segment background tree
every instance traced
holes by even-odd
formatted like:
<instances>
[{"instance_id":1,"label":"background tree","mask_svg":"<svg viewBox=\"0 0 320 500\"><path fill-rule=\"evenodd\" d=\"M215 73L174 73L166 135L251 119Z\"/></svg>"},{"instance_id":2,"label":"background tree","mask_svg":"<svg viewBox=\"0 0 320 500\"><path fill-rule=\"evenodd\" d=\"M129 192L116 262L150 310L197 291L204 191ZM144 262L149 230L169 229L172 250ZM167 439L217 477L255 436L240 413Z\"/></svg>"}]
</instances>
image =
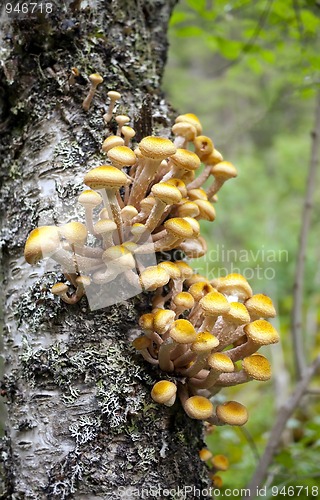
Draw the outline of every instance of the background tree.
<instances>
[{"instance_id":1,"label":"background tree","mask_svg":"<svg viewBox=\"0 0 320 500\"><path fill-rule=\"evenodd\" d=\"M29 231L40 224L66 222L76 214L76 197L82 189L84 172L103 161L100 148L104 135L103 115L108 90L118 88L124 96L119 111L133 116L138 138L152 132L168 136L172 115L160 88L167 50L167 24L176 0L140 1L117 0L105 2L98 0L89 2L53 0L25 13L14 11L7 14L3 5L1 19L1 159L2 257L4 312L4 375L1 394L6 398L8 418L2 446L2 463L4 479L2 498L111 498L130 498L130 488L175 487L191 484L201 489L209 485L205 468L197 456L202 444L202 425L188 418L181 409L173 412L155 405L150 398L150 389L154 380L154 374L132 348L129 338L130 331L136 328L139 315L149 309L149 296L144 295L106 309L91 312L85 300L71 308L52 296L50 289L57 277L57 270L49 273L40 265L31 269L23 259L23 247ZM105 80L87 114L81 105L89 86L88 75L94 72L102 74ZM71 80L73 67L80 71L73 86Z\"/></svg>"}]
</instances>

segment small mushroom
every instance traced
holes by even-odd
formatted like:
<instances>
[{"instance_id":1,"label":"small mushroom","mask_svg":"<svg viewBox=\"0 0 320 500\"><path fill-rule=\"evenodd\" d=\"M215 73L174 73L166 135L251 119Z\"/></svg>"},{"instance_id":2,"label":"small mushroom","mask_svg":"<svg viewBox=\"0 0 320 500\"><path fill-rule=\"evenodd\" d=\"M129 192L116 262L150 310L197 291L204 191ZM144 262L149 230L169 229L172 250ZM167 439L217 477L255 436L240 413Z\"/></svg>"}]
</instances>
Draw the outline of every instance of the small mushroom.
<instances>
[{"instance_id":1,"label":"small mushroom","mask_svg":"<svg viewBox=\"0 0 320 500\"><path fill-rule=\"evenodd\" d=\"M106 125L108 124L112 117L113 110L116 102L121 99L121 95L119 92L115 91L109 91L108 94L107 94L110 99L110 101L109 106L107 112L103 115L103 119Z\"/></svg>"},{"instance_id":2,"label":"small mushroom","mask_svg":"<svg viewBox=\"0 0 320 500\"><path fill-rule=\"evenodd\" d=\"M177 389L176 385L173 382L165 380L161 380L154 385L151 392L151 396L154 401L158 403L163 404L169 407L173 405L175 401L176 397Z\"/></svg>"},{"instance_id":3,"label":"small mushroom","mask_svg":"<svg viewBox=\"0 0 320 500\"><path fill-rule=\"evenodd\" d=\"M88 111L90 107L93 98L95 94L97 88L99 84L103 83L103 78L100 74L96 73L92 73L89 77L91 84L88 95L87 96L84 100L82 104L83 110Z\"/></svg>"}]
</instances>

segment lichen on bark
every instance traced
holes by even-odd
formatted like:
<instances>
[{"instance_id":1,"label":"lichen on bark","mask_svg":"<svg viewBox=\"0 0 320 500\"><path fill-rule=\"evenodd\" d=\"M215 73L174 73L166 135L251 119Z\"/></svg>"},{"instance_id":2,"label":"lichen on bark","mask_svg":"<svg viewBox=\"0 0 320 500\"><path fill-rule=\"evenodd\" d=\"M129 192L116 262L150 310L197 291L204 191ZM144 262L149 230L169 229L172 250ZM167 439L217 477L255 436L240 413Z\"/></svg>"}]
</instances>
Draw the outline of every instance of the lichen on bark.
<instances>
[{"instance_id":1,"label":"lichen on bark","mask_svg":"<svg viewBox=\"0 0 320 500\"><path fill-rule=\"evenodd\" d=\"M64 9L58 0L52 0L52 15L1 16L0 29L4 44L1 50L0 88L1 138L1 208L3 219L1 236L3 280L4 330L4 373L1 388L6 400L8 417L1 449L3 474L2 498L22 499L69 498L102 499L132 498L131 488L176 488L190 485L202 489L208 486L205 466L199 461L197 452L202 446L202 425L188 418L178 404L170 409L156 405L150 397L150 388L160 377L158 370L150 367L131 347L132 336L137 328L139 315L150 307L150 295L144 294L111 307L91 312L85 297L77 305L67 306L51 294L50 289L61 271L40 265L31 268L23 260L23 247L28 233L39 224L67 222L77 216L76 197L81 190L84 171L104 160L99 148L105 133L102 117L107 99L107 91L116 88L124 95L119 111L131 115L139 137L152 132L168 135L172 112L162 95L160 85L166 59L168 19L177 0L125 0L78 2L67 1ZM88 88L88 75L92 72L102 73L104 81L88 114L80 106ZM67 85L72 67L78 67L81 76L74 86Z\"/></svg>"}]
</instances>

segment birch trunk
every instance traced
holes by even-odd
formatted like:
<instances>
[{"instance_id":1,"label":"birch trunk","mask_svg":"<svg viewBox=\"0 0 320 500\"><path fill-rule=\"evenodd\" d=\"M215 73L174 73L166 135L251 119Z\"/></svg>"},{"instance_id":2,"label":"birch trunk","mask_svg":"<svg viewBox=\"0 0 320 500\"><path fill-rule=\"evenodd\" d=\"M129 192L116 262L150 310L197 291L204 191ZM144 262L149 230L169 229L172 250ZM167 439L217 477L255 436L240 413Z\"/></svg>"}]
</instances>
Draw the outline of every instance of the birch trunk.
<instances>
[{"instance_id":1,"label":"birch trunk","mask_svg":"<svg viewBox=\"0 0 320 500\"><path fill-rule=\"evenodd\" d=\"M59 271L42 264L32 267L24 262L23 249L27 234L38 225L66 222L79 219L76 198L81 190L84 172L104 162L99 148L106 133L102 119L109 89L119 90L123 95L119 111L133 117L139 138L152 132L168 135L171 122L170 108L163 98L160 87L167 51L167 24L176 0L125 0L65 1L51 0L52 13L2 14L0 32L2 42L1 53L0 86L1 180L3 299L4 319L3 334L4 372L1 389L6 408L7 417L2 445L2 499L110 499L143 497L143 491L159 492L157 498L210 498L205 490L208 486L206 469L198 457L198 450L203 447L201 423L188 418L177 403L171 409L154 404L150 396L151 387L160 377L159 371L149 366L132 348L130 340L137 328L138 316L149 309L150 296L144 294L108 308L91 311L85 297L75 306L66 305L51 294L50 288L59 278ZM98 71L105 78L88 113L84 113L81 104L88 91L88 74ZM72 87L68 82L72 66L80 69L80 76ZM185 485L203 491L185 494ZM168 497L162 488L177 490Z\"/></svg>"}]
</instances>

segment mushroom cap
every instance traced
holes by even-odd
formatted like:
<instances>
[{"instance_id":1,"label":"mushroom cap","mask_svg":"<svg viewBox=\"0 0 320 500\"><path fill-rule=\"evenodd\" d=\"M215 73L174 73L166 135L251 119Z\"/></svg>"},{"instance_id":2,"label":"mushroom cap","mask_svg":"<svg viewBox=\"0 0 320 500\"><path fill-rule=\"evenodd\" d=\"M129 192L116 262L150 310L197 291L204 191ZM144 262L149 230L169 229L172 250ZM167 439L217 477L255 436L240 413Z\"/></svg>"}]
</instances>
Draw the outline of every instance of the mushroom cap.
<instances>
[{"instance_id":1,"label":"mushroom cap","mask_svg":"<svg viewBox=\"0 0 320 500\"><path fill-rule=\"evenodd\" d=\"M158 160L162 160L172 155L176 152L176 148L172 142L168 139L160 137L150 136L146 136L148 137L143 138L139 144L139 147L142 155L147 158Z\"/></svg>"},{"instance_id":2,"label":"mushroom cap","mask_svg":"<svg viewBox=\"0 0 320 500\"><path fill-rule=\"evenodd\" d=\"M205 295L214 291L214 289L211 284L207 281L196 281L198 282L192 284L188 289L189 293L191 293L195 300L195 301L199 302Z\"/></svg>"},{"instance_id":3,"label":"mushroom cap","mask_svg":"<svg viewBox=\"0 0 320 500\"><path fill-rule=\"evenodd\" d=\"M177 188L178 188L183 198L187 196L187 189L186 185L184 181L180 179L172 177L166 181L166 183L172 185Z\"/></svg>"},{"instance_id":4,"label":"mushroom cap","mask_svg":"<svg viewBox=\"0 0 320 500\"><path fill-rule=\"evenodd\" d=\"M130 122L130 118L126 115L117 115L115 118L116 122L117 122L119 127L121 127L125 125L125 124Z\"/></svg>"},{"instance_id":5,"label":"mushroom cap","mask_svg":"<svg viewBox=\"0 0 320 500\"><path fill-rule=\"evenodd\" d=\"M59 296L64 294L68 291L69 287L65 283L59 282L57 282L52 286L51 291L53 294Z\"/></svg>"},{"instance_id":6,"label":"mushroom cap","mask_svg":"<svg viewBox=\"0 0 320 500\"><path fill-rule=\"evenodd\" d=\"M151 331L153 330L153 326L154 314L152 313L146 313L139 317L139 325L142 329L144 331Z\"/></svg>"},{"instance_id":7,"label":"mushroom cap","mask_svg":"<svg viewBox=\"0 0 320 500\"><path fill-rule=\"evenodd\" d=\"M207 158L212 154L214 150L214 146L212 141L209 137L201 135L199 135L194 139L195 153L199 156L200 160L206 162L206 158Z\"/></svg>"},{"instance_id":8,"label":"mushroom cap","mask_svg":"<svg viewBox=\"0 0 320 500\"><path fill-rule=\"evenodd\" d=\"M170 161L171 161L178 167L184 170L191 171L197 170L200 166L200 160L198 156L194 153L193 152L186 149L178 148L175 153L170 157Z\"/></svg>"},{"instance_id":9,"label":"mushroom cap","mask_svg":"<svg viewBox=\"0 0 320 500\"><path fill-rule=\"evenodd\" d=\"M198 200L208 200L208 198L205 190L201 188L193 188L195 189L191 189L187 192L189 200L193 201Z\"/></svg>"},{"instance_id":10,"label":"mushroom cap","mask_svg":"<svg viewBox=\"0 0 320 500\"><path fill-rule=\"evenodd\" d=\"M161 182L163 183L158 183L153 185L151 189L152 194L161 201L167 205L176 204L180 202L182 198L182 196L178 188L172 185L165 182Z\"/></svg>"},{"instance_id":11,"label":"mushroom cap","mask_svg":"<svg viewBox=\"0 0 320 500\"><path fill-rule=\"evenodd\" d=\"M98 73L94 73L89 76L90 81L95 85L98 85L102 83L103 81L103 77Z\"/></svg>"},{"instance_id":12,"label":"mushroom cap","mask_svg":"<svg viewBox=\"0 0 320 500\"><path fill-rule=\"evenodd\" d=\"M175 280L181 278L182 273L179 267L175 262L167 261L163 261L158 264L158 265L167 271L170 276L171 279Z\"/></svg>"},{"instance_id":13,"label":"mushroom cap","mask_svg":"<svg viewBox=\"0 0 320 500\"><path fill-rule=\"evenodd\" d=\"M213 406L211 402L208 398L201 396L191 396L185 401L184 406L185 411L189 417L194 419L203 420L209 419L212 415L214 410Z\"/></svg>"},{"instance_id":14,"label":"mushroom cap","mask_svg":"<svg viewBox=\"0 0 320 500\"><path fill-rule=\"evenodd\" d=\"M221 489L223 485L223 481L221 477L219 475L215 474L209 476L212 482L214 488L216 488Z\"/></svg>"},{"instance_id":15,"label":"mushroom cap","mask_svg":"<svg viewBox=\"0 0 320 500\"><path fill-rule=\"evenodd\" d=\"M121 129L121 133L129 139L133 138L136 134L135 130L132 127L124 125Z\"/></svg>"},{"instance_id":16,"label":"mushroom cap","mask_svg":"<svg viewBox=\"0 0 320 500\"><path fill-rule=\"evenodd\" d=\"M215 178L220 179L227 180L231 178L233 178L237 176L237 171L234 165L231 163L227 161L222 161L218 163L211 169L211 173Z\"/></svg>"},{"instance_id":17,"label":"mushroom cap","mask_svg":"<svg viewBox=\"0 0 320 500\"><path fill-rule=\"evenodd\" d=\"M220 292L226 295L233 295L237 296L240 300L244 301L252 296L252 290L249 284L245 278L241 274L235 273L231 273L224 277L221 277L211 281L212 285Z\"/></svg>"},{"instance_id":18,"label":"mushroom cap","mask_svg":"<svg viewBox=\"0 0 320 500\"><path fill-rule=\"evenodd\" d=\"M266 318L275 317L276 313L272 300L267 295L261 294L255 294L246 301L245 305L250 315L255 317Z\"/></svg>"},{"instance_id":19,"label":"mushroom cap","mask_svg":"<svg viewBox=\"0 0 320 500\"><path fill-rule=\"evenodd\" d=\"M184 199L178 207L177 210L177 215L180 217L196 217L200 215L200 211L198 205L192 201L191 201Z\"/></svg>"},{"instance_id":20,"label":"mushroom cap","mask_svg":"<svg viewBox=\"0 0 320 500\"><path fill-rule=\"evenodd\" d=\"M207 200L198 199L193 202L198 206L199 210L199 218L205 220L214 221L216 217L216 214L215 209L211 202Z\"/></svg>"},{"instance_id":21,"label":"mushroom cap","mask_svg":"<svg viewBox=\"0 0 320 500\"><path fill-rule=\"evenodd\" d=\"M209 352L213 349L217 347L219 344L219 340L213 335L209 332L205 331L206 332L199 332L194 342L193 342L191 346L191 350L197 353L202 353Z\"/></svg>"},{"instance_id":22,"label":"mushroom cap","mask_svg":"<svg viewBox=\"0 0 320 500\"><path fill-rule=\"evenodd\" d=\"M79 203L86 208L93 208L97 206L102 202L102 198L98 192L91 190L85 190L79 195L78 200Z\"/></svg>"},{"instance_id":23,"label":"mushroom cap","mask_svg":"<svg viewBox=\"0 0 320 500\"><path fill-rule=\"evenodd\" d=\"M223 157L221 153L216 149L214 148L213 152L207 157L205 161L206 165L211 165L213 166L223 161Z\"/></svg>"},{"instance_id":24,"label":"mushroom cap","mask_svg":"<svg viewBox=\"0 0 320 500\"><path fill-rule=\"evenodd\" d=\"M247 309L244 304L243 304L239 302L230 302L230 308L228 312L224 314L224 320L233 324L240 325L245 324L250 322L250 316Z\"/></svg>"},{"instance_id":25,"label":"mushroom cap","mask_svg":"<svg viewBox=\"0 0 320 500\"><path fill-rule=\"evenodd\" d=\"M120 189L121 187L126 185L130 182L125 174L120 170L113 166L104 165L94 168L87 172L84 178L84 183L93 189Z\"/></svg>"},{"instance_id":26,"label":"mushroom cap","mask_svg":"<svg viewBox=\"0 0 320 500\"><path fill-rule=\"evenodd\" d=\"M154 197L149 195L150 196L148 196L140 201L140 208L145 212L150 213L152 209L152 208L155 204L155 199Z\"/></svg>"},{"instance_id":27,"label":"mushroom cap","mask_svg":"<svg viewBox=\"0 0 320 500\"><path fill-rule=\"evenodd\" d=\"M253 322L248 324L244 328L244 332L247 336L249 338L256 344L261 345L267 345L276 343L280 341L279 335L276 329L268 322L264 320L257 320Z\"/></svg>"},{"instance_id":28,"label":"mushroom cap","mask_svg":"<svg viewBox=\"0 0 320 500\"><path fill-rule=\"evenodd\" d=\"M204 276L199 274L200 273L194 273L185 281L185 285L189 287L199 282L205 282L205 278ZM213 289L213 287L211 287L211 292ZM207 282L208 284L210 283L208 282Z\"/></svg>"},{"instance_id":29,"label":"mushroom cap","mask_svg":"<svg viewBox=\"0 0 320 500\"><path fill-rule=\"evenodd\" d=\"M171 131L172 129L172 133L176 136L180 136L184 137L187 141L193 141L197 134L197 131L194 125L189 122L185 121L186 122L181 121L183 122L178 122L173 125Z\"/></svg>"},{"instance_id":30,"label":"mushroom cap","mask_svg":"<svg viewBox=\"0 0 320 500\"><path fill-rule=\"evenodd\" d=\"M191 238L193 235L193 229L189 222L182 218L171 218L167 220L166 220L164 224L164 226L168 233L180 239Z\"/></svg>"},{"instance_id":31,"label":"mushroom cap","mask_svg":"<svg viewBox=\"0 0 320 500\"><path fill-rule=\"evenodd\" d=\"M216 455L211 458L211 462L213 466L216 470L225 471L229 468L229 461L227 457L221 454L217 455Z\"/></svg>"},{"instance_id":32,"label":"mushroom cap","mask_svg":"<svg viewBox=\"0 0 320 500\"><path fill-rule=\"evenodd\" d=\"M212 456L212 452L206 448L202 448L204 449L199 450L199 454L200 460L205 461L209 460Z\"/></svg>"},{"instance_id":33,"label":"mushroom cap","mask_svg":"<svg viewBox=\"0 0 320 500\"><path fill-rule=\"evenodd\" d=\"M199 119L195 114L191 113L187 113L185 114L180 115L175 119L175 123L183 122L185 123L189 123L195 127L197 135L202 133L202 127Z\"/></svg>"},{"instance_id":34,"label":"mushroom cap","mask_svg":"<svg viewBox=\"0 0 320 500\"><path fill-rule=\"evenodd\" d=\"M193 230L193 238L197 238L199 236L200 232L200 225L198 221L194 218L189 216L183 217L183 219L188 222L191 226Z\"/></svg>"},{"instance_id":35,"label":"mushroom cap","mask_svg":"<svg viewBox=\"0 0 320 500\"><path fill-rule=\"evenodd\" d=\"M136 236L143 234L146 230L146 228L145 224L139 223L135 223L131 226L130 230L133 235Z\"/></svg>"},{"instance_id":36,"label":"mushroom cap","mask_svg":"<svg viewBox=\"0 0 320 500\"><path fill-rule=\"evenodd\" d=\"M243 359L242 364L243 370L248 374L250 378L261 381L268 381L271 377L271 366L267 358L260 354L256 353Z\"/></svg>"},{"instance_id":37,"label":"mushroom cap","mask_svg":"<svg viewBox=\"0 0 320 500\"><path fill-rule=\"evenodd\" d=\"M83 245L86 240L88 233L87 229L85 225L79 222L71 222L59 227L59 233L71 244L76 244Z\"/></svg>"},{"instance_id":38,"label":"mushroom cap","mask_svg":"<svg viewBox=\"0 0 320 500\"><path fill-rule=\"evenodd\" d=\"M116 100L120 100L121 96L121 94L119 92L115 91L109 91L107 94L110 99L116 101Z\"/></svg>"},{"instance_id":39,"label":"mushroom cap","mask_svg":"<svg viewBox=\"0 0 320 500\"><path fill-rule=\"evenodd\" d=\"M167 309L158 309L158 310L154 312L154 316L153 323L154 331L161 335L167 331L172 325L175 319L175 315L174 311Z\"/></svg>"},{"instance_id":40,"label":"mushroom cap","mask_svg":"<svg viewBox=\"0 0 320 500\"><path fill-rule=\"evenodd\" d=\"M122 245L115 245L108 248L103 252L102 256L102 260L107 264L110 269L115 270L121 272L125 270L129 270L135 268L135 260L131 252L127 248Z\"/></svg>"},{"instance_id":41,"label":"mushroom cap","mask_svg":"<svg viewBox=\"0 0 320 500\"><path fill-rule=\"evenodd\" d=\"M170 336L175 342L183 344L188 344L194 342L197 336L197 333L194 327L189 320L182 319L178 319L174 321L173 325L170 330Z\"/></svg>"},{"instance_id":42,"label":"mushroom cap","mask_svg":"<svg viewBox=\"0 0 320 500\"><path fill-rule=\"evenodd\" d=\"M147 348L150 347L151 343L151 339L145 336L143 336L136 338L132 343L133 347L138 350L142 350Z\"/></svg>"},{"instance_id":43,"label":"mushroom cap","mask_svg":"<svg viewBox=\"0 0 320 500\"><path fill-rule=\"evenodd\" d=\"M113 220L109 219L101 219L94 224L94 229L97 234L101 235L113 232L117 229L117 225L116 224Z\"/></svg>"},{"instance_id":44,"label":"mushroom cap","mask_svg":"<svg viewBox=\"0 0 320 500\"><path fill-rule=\"evenodd\" d=\"M198 238L194 239L190 239L180 243L179 247L185 254L188 258L199 258L206 254L207 250L207 247L205 239L203 237L199 236Z\"/></svg>"},{"instance_id":45,"label":"mushroom cap","mask_svg":"<svg viewBox=\"0 0 320 500\"><path fill-rule=\"evenodd\" d=\"M228 301L224 295L216 291L212 291L207 294L200 299L199 303L205 315L212 316L218 316L223 315L230 310L230 305Z\"/></svg>"},{"instance_id":46,"label":"mushroom cap","mask_svg":"<svg viewBox=\"0 0 320 500\"><path fill-rule=\"evenodd\" d=\"M85 287L90 286L90 285L92 281L90 277L85 275L81 275L76 278L76 284L79 285L83 285Z\"/></svg>"},{"instance_id":47,"label":"mushroom cap","mask_svg":"<svg viewBox=\"0 0 320 500\"><path fill-rule=\"evenodd\" d=\"M112 164L117 168L121 168L134 165L136 161L136 155L129 147L122 145L119 146L115 146L108 150L107 155Z\"/></svg>"},{"instance_id":48,"label":"mushroom cap","mask_svg":"<svg viewBox=\"0 0 320 500\"><path fill-rule=\"evenodd\" d=\"M179 268L181 272L182 279L184 280L190 278L193 274L193 270L191 266L185 262L183 261L175 261L175 266L176 264Z\"/></svg>"},{"instance_id":49,"label":"mushroom cap","mask_svg":"<svg viewBox=\"0 0 320 500\"><path fill-rule=\"evenodd\" d=\"M161 380L154 385L151 392L151 396L154 401L161 404L165 404L169 402L171 403L170 406L174 403L174 399L172 402L173 397L175 399L177 388L173 382L165 380Z\"/></svg>"},{"instance_id":50,"label":"mushroom cap","mask_svg":"<svg viewBox=\"0 0 320 500\"><path fill-rule=\"evenodd\" d=\"M104 140L102 144L102 150L107 153L109 150L115 147L124 145L124 141L122 137L113 135L111 135Z\"/></svg>"},{"instance_id":51,"label":"mushroom cap","mask_svg":"<svg viewBox=\"0 0 320 500\"><path fill-rule=\"evenodd\" d=\"M26 241L24 251L24 255L26 262L30 264L34 264L43 258L50 255L56 251L60 245L60 240L58 228L55 226L41 226L31 231Z\"/></svg>"},{"instance_id":52,"label":"mushroom cap","mask_svg":"<svg viewBox=\"0 0 320 500\"><path fill-rule=\"evenodd\" d=\"M132 205L127 205L121 209L121 216L124 221L129 221L133 219L137 214L138 216L138 210Z\"/></svg>"},{"instance_id":53,"label":"mushroom cap","mask_svg":"<svg viewBox=\"0 0 320 500\"><path fill-rule=\"evenodd\" d=\"M246 407L239 403L234 401L229 401L216 407L216 414L219 420L225 424L241 426L247 422L248 418L248 413Z\"/></svg>"},{"instance_id":54,"label":"mushroom cap","mask_svg":"<svg viewBox=\"0 0 320 500\"><path fill-rule=\"evenodd\" d=\"M163 286L169 282L170 276L167 271L159 266L150 266L143 271L142 271L140 275L140 279L141 285L144 290L153 291Z\"/></svg>"},{"instance_id":55,"label":"mushroom cap","mask_svg":"<svg viewBox=\"0 0 320 500\"><path fill-rule=\"evenodd\" d=\"M179 307L183 307L186 309L191 309L194 305L194 301L195 303L193 296L188 292L180 292L176 294L175 294L172 300L175 305Z\"/></svg>"},{"instance_id":56,"label":"mushroom cap","mask_svg":"<svg viewBox=\"0 0 320 500\"><path fill-rule=\"evenodd\" d=\"M234 372L235 367L234 364L230 358L225 353L221 352L215 352L210 355L207 360L208 364L214 371L224 373L229 373Z\"/></svg>"}]
</instances>

